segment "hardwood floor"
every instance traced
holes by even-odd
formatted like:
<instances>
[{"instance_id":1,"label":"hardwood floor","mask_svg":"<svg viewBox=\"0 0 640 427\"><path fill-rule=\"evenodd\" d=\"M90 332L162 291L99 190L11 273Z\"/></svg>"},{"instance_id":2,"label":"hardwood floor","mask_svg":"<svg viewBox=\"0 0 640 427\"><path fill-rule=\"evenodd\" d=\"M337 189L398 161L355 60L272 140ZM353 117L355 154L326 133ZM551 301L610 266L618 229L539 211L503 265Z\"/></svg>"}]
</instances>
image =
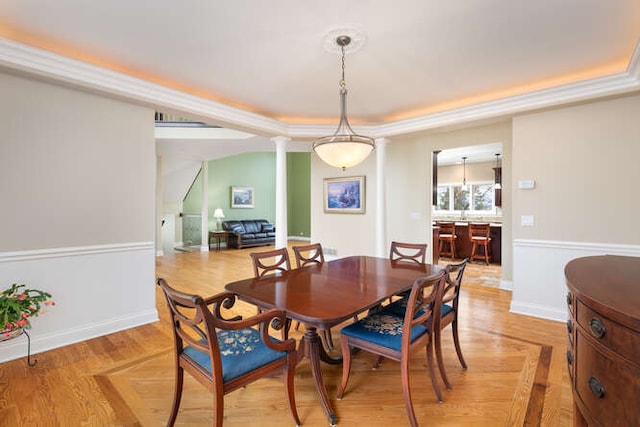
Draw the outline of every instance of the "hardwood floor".
<instances>
[{"instance_id":1,"label":"hardwood floor","mask_svg":"<svg viewBox=\"0 0 640 427\"><path fill-rule=\"evenodd\" d=\"M465 281L461 297L460 341L469 370L462 370L457 360L449 329L445 330L443 345L447 370L454 390L444 390L445 403L437 403L428 376L424 354L416 354L411 363L412 394L417 417L422 426L569 426L572 422L572 399L566 363L566 325L559 323L508 313L511 293ZM28 368L26 358L0 364L0 426L160 426L166 423L172 399L174 374L171 339L165 303L158 288L156 293L161 321L35 355L38 365ZM408 426L397 362L387 360L375 371L370 369L375 357L360 351L354 358L350 381L343 399L333 402L341 426ZM169 254L156 259L157 274L178 289L208 295L221 291L226 283L253 275L249 253L273 247L204 253L196 252ZM272 426L293 425L285 400L284 386L280 378L262 380L225 396L225 426ZM185 388L176 426L210 425L212 421L211 394L185 374ZM308 361L303 360L296 369L296 398L299 413L304 426L328 426L317 397ZM341 377L341 366L322 366L330 397L334 397ZM255 307L240 303L238 314L254 315ZM333 336L339 349L337 327ZM297 338L303 333L292 331Z\"/></svg>"}]
</instances>

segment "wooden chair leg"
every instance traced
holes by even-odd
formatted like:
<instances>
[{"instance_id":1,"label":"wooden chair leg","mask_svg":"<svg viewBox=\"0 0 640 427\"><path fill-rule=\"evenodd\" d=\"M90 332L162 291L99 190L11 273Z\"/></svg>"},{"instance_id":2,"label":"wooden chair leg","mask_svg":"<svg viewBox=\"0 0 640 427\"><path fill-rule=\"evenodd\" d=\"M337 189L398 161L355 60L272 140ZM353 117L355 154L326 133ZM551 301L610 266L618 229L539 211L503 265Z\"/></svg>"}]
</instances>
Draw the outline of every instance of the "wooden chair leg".
<instances>
[{"instance_id":1,"label":"wooden chair leg","mask_svg":"<svg viewBox=\"0 0 640 427\"><path fill-rule=\"evenodd\" d=\"M402 359L400 363L401 365L401 376L403 392L405 403L405 405L411 426L413 427L417 427L418 425L413 406L412 401L410 389L409 374L409 357L407 356Z\"/></svg>"},{"instance_id":2,"label":"wooden chair leg","mask_svg":"<svg viewBox=\"0 0 640 427\"><path fill-rule=\"evenodd\" d=\"M489 254L488 245L486 242L484 245L484 248L485 262L488 267L489 264Z\"/></svg>"},{"instance_id":3,"label":"wooden chair leg","mask_svg":"<svg viewBox=\"0 0 640 427\"><path fill-rule=\"evenodd\" d=\"M347 385L350 373L351 361L352 356L350 347L348 342L348 338L343 335L341 337L341 343L343 362L343 371L341 383L340 387L336 396L336 400L341 400Z\"/></svg>"},{"instance_id":4,"label":"wooden chair leg","mask_svg":"<svg viewBox=\"0 0 640 427\"><path fill-rule=\"evenodd\" d=\"M376 360L372 366L372 370L376 370L381 364L384 358L383 356L378 356Z\"/></svg>"},{"instance_id":5,"label":"wooden chair leg","mask_svg":"<svg viewBox=\"0 0 640 427\"><path fill-rule=\"evenodd\" d=\"M455 319L452 323L452 327L454 343L459 360L461 364L464 369L467 369L467 365L463 357L459 341L459 336L458 331L457 322Z\"/></svg>"},{"instance_id":6,"label":"wooden chair leg","mask_svg":"<svg viewBox=\"0 0 640 427\"><path fill-rule=\"evenodd\" d=\"M434 367L433 352L434 352L433 345L433 339L430 339L427 346L426 350L427 360L427 364L433 388L439 403L443 403L444 401L442 394L439 387L435 373Z\"/></svg>"},{"instance_id":7,"label":"wooden chair leg","mask_svg":"<svg viewBox=\"0 0 640 427\"><path fill-rule=\"evenodd\" d=\"M451 385L446 374L443 358L441 344L441 330L436 330L434 334L435 346L436 357L439 370L440 374L447 389L449 390L453 389Z\"/></svg>"},{"instance_id":8,"label":"wooden chair leg","mask_svg":"<svg viewBox=\"0 0 640 427\"><path fill-rule=\"evenodd\" d=\"M219 390L213 392L213 400L214 422L214 427L223 427L224 403L224 393L221 386Z\"/></svg>"},{"instance_id":9,"label":"wooden chair leg","mask_svg":"<svg viewBox=\"0 0 640 427\"><path fill-rule=\"evenodd\" d=\"M184 369L177 364L175 383L174 394L174 398L172 407L167 425L168 427L172 427L175 423L178 412L180 405L183 387L184 373Z\"/></svg>"},{"instance_id":10,"label":"wooden chair leg","mask_svg":"<svg viewBox=\"0 0 640 427\"><path fill-rule=\"evenodd\" d=\"M301 424L297 411L295 400L295 389L294 385L295 369L297 362L297 355L291 352L287 358L287 363L284 380L285 384L285 389L288 400L289 409L297 425Z\"/></svg>"}]
</instances>

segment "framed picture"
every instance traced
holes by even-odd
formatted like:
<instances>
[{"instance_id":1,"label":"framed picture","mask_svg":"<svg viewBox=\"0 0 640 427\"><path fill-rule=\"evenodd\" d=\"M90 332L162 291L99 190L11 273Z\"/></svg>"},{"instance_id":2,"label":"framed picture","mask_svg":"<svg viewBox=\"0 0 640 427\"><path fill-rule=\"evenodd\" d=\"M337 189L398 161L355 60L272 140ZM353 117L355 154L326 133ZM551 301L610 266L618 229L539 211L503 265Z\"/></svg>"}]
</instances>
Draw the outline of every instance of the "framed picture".
<instances>
[{"instance_id":1,"label":"framed picture","mask_svg":"<svg viewBox=\"0 0 640 427\"><path fill-rule=\"evenodd\" d=\"M324 212L329 213L346 213L361 214L365 213L365 201L366 197L365 188L365 176L355 176L357 177L334 178L324 178Z\"/></svg>"},{"instance_id":2,"label":"framed picture","mask_svg":"<svg viewBox=\"0 0 640 427\"><path fill-rule=\"evenodd\" d=\"M253 187L231 187L231 208L254 208L254 191Z\"/></svg>"}]
</instances>

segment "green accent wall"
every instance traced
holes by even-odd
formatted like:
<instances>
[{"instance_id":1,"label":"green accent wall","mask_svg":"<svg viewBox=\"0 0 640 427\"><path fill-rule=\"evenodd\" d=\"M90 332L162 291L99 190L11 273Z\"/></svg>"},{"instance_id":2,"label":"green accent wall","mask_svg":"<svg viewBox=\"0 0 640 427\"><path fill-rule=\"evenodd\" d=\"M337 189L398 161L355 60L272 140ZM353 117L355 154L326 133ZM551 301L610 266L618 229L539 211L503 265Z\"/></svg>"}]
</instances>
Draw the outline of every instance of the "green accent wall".
<instances>
[{"instance_id":1,"label":"green accent wall","mask_svg":"<svg viewBox=\"0 0 640 427\"><path fill-rule=\"evenodd\" d=\"M226 217L222 220L263 219L275 222L275 165L276 161L274 152L254 152L208 161L208 198L209 230L216 228L216 219L212 217L216 208L222 208ZM290 236L310 237L310 153L287 153L288 223L288 231ZM202 185L199 173L183 202L183 210L185 214L200 214ZM254 208L231 208L231 186L254 187Z\"/></svg>"},{"instance_id":2,"label":"green accent wall","mask_svg":"<svg viewBox=\"0 0 640 427\"><path fill-rule=\"evenodd\" d=\"M292 152L287 154L287 206L288 232L289 236L310 237L310 204L311 200L310 191L311 169L311 153L305 152Z\"/></svg>"}]
</instances>

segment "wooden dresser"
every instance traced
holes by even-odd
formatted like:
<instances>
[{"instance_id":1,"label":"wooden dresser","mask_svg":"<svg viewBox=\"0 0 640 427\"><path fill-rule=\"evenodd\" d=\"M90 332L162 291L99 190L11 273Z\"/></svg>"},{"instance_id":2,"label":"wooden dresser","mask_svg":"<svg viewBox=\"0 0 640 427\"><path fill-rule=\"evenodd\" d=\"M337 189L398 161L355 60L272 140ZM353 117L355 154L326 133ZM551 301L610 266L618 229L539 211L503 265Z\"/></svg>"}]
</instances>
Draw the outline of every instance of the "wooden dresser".
<instances>
[{"instance_id":1,"label":"wooden dresser","mask_svg":"<svg viewBox=\"0 0 640 427\"><path fill-rule=\"evenodd\" d=\"M571 261L564 268L568 288L567 301L570 317L567 323L568 341L567 361L572 384L574 403L574 426L640 426L640 257L607 256L582 257Z\"/></svg>"}]
</instances>

